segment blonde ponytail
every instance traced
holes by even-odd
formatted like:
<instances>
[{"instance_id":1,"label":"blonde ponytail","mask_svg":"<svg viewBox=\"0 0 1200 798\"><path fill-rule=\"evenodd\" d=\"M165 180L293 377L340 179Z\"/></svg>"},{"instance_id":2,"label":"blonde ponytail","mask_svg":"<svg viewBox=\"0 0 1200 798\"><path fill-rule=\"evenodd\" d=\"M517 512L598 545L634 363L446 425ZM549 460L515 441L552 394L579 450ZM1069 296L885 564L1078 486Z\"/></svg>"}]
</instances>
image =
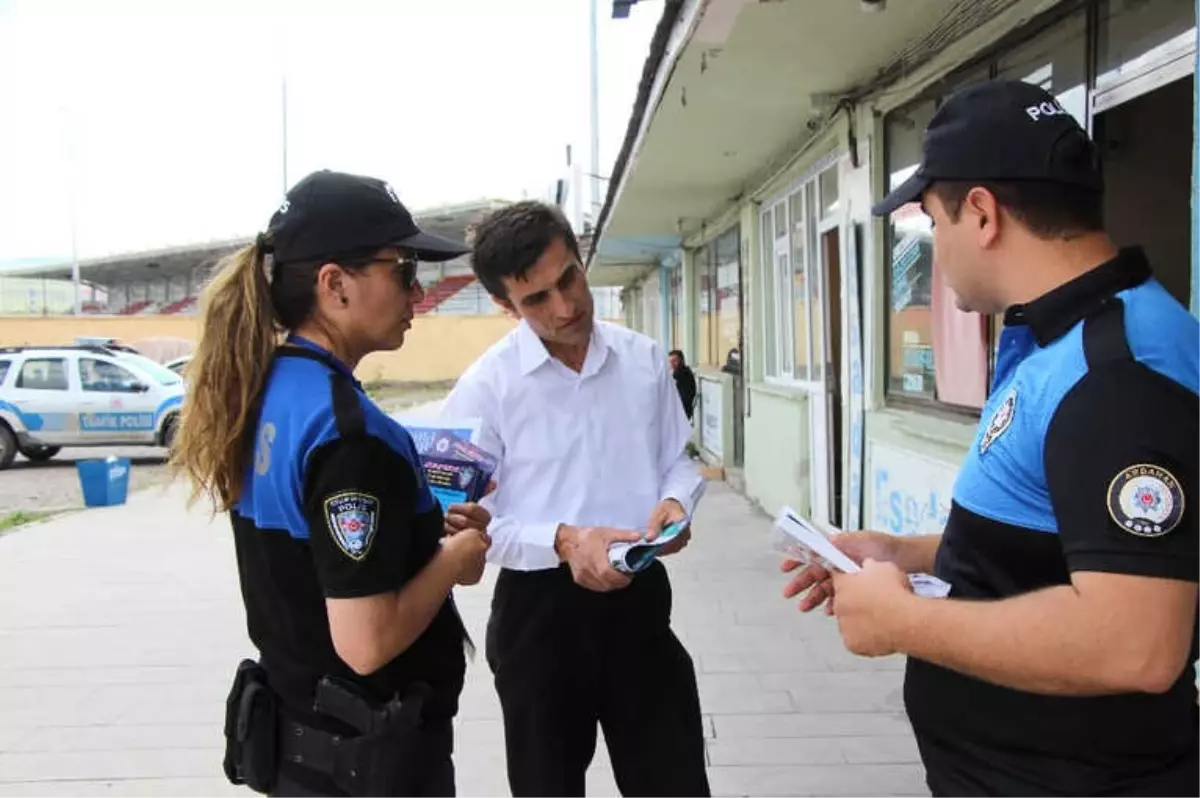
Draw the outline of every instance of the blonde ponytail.
<instances>
[{"instance_id":1,"label":"blonde ponytail","mask_svg":"<svg viewBox=\"0 0 1200 798\"><path fill-rule=\"evenodd\" d=\"M236 504L242 489L246 465L252 455L252 431L247 428L256 421L257 406L281 335L272 308L270 289L263 266L264 248L261 240L232 254L219 263L217 274L204 291L200 302L201 334L192 360L187 369L188 388L171 456L172 470L185 473L191 484L190 507L203 494L209 497L216 512L228 511Z\"/></svg>"}]
</instances>

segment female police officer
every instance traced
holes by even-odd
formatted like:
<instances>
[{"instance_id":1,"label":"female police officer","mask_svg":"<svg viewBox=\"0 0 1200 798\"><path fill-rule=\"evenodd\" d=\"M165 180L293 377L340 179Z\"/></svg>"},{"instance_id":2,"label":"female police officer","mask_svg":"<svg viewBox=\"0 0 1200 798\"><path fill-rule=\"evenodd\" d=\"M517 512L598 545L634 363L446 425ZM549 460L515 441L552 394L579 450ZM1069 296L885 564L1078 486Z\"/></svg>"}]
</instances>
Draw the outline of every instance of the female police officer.
<instances>
[{"instance_id":1,"label":"female police officer","mask_svg":"<svg viewBox=\"0 0 1200 798\"><path fill-rule=\"evenodd\" d=\"M203 493L231 515L249 635L261 654L260 662L243 661L227 706L225 770L231 781L274 794L453 795L452 723L463 682L467 636L450 593L455 584L476 584L483 572L489 515L476 505L453 506L445 519L423 480L411 436L368 399L351 372L366 353L400 347L423 293L415 277L417 260L448 260L467 248L421 232L386 182L322 170L297 183L255 243L228 258L204 294L201 339L189 369L190 393L172 458L193 484L193 501Z\"/></svg>"}]
</instances>

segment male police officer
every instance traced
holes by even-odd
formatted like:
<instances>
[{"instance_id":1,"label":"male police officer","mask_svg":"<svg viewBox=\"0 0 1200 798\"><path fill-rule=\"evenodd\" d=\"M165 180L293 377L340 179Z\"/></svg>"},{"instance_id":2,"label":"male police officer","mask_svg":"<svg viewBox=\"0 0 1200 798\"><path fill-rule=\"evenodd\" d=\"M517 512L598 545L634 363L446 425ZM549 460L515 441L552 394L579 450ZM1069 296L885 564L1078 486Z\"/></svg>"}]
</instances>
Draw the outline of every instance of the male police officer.
<instances>
[{"instance_id":1,"label":"male police officer","mask_svg":"<svg viewBox=\"0 0 1200 798\"><path fill-rule=\"evenodd\" d=\"M846 575L809 567L786 588L787 596L813 586L800 606L809 610L831 597L846 647L863 655L908 654L905 700L933 794L1112 794L1195 795L1199 792L1196 690L1192 664L1196 660L1198 408L1200 326L1155 280L1140 249L1117 250L1102 228L1102 183L1096 151L1076 121L1047 93L1029 84L993 81L950 96L929 124L919 171L874 209L883 215L918 199L933 221L934 262L967 311L1005 314L991 395L954 490L951 513L943 535L902 539L869 532L844 535L838 545L865 564L862 573ZM932 572L953 585L948 600L918 598L910 592L903 572Z\"/></svg>"}]
</instances>

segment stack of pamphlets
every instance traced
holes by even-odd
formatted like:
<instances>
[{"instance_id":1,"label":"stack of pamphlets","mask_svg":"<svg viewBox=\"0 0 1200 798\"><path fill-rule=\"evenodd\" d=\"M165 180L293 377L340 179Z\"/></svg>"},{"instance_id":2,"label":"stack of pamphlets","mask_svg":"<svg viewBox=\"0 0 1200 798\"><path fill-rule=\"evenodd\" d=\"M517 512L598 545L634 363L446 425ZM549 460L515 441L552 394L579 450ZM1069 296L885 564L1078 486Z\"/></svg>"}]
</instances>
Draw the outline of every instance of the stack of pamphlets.
<instances>
[{"instance_id":1,"label":"stack of pamphlets","mask_svg":"<svg viewBox=\"0 0 1200 798\"><path fill-rule=\"evenodd\" d=\"M829 569L849 573L858 573L862 568L833 544L829 537L790 508L785 506L778 515L773 528L772 540L774 549L790 558L808 565L816 563ZM930 598L944 598L950 593L951 585L943 580L929 574L909 574L909 581L917 595Z\"/></svg>"},{"instance_id":2,"label":"stack of pamphlets","mask_svg":"<svg viewBox=\"0 0 1200 798\"><path fill-rule=\"evenodd\" d=\"M495 456L476 445L479 428L478 422L470 420L416 419L393 414L395 419L407 428L414 441L427 483L444 512L453 504L479 501L486 494L489 483L498 466L498 461Z\"/></svg>"},{"instance_id":3,"label":"stack of pamphlets","mask_svg":"<svg viewBox=\"0 0 1200 798\"><path fill-rule=\"evenodd\" d=\"M652 541L621 542L610 545L608 551L610 564L617 570L627 574L637 573L648 567L656 557L658 552L686 530L690 524L691 518L685 518L662 528L657 537Z\"/></svg>"}]
</instances>

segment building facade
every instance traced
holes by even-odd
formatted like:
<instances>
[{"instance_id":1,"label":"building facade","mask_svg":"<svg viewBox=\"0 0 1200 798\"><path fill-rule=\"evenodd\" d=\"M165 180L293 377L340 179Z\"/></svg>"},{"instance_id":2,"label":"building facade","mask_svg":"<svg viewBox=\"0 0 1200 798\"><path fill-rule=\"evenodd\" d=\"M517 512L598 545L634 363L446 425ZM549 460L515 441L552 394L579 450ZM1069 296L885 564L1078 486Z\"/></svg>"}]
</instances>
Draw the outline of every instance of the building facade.
<instances>
[{"instance_id":1,"label":"building facade","mask_svg":"<svg viewBox=\"0 0 1200 798\"><path fill-rule=\"evenodd\" d=\"M932 268L929 221L914 204L881 221L870 216L870 206L911 173L919 163L921 135L942 96L967 84L1012 77L1046 86L1100 143L1107 185L1106 219L1117 243L1144 245L1160 281L1195 313L1200 303L1197 273L1196 0L910 0L906 2L668 0L598 228L598 241L590 266L593 283L622 286L627 323L686 353L701 381L695 433L704 456L771 514L786 504L833 528L872 528L903 535L939 531L949 511L952 486L987 395L1002 320L961 313Z\"/></svg>"}]
</instances>

